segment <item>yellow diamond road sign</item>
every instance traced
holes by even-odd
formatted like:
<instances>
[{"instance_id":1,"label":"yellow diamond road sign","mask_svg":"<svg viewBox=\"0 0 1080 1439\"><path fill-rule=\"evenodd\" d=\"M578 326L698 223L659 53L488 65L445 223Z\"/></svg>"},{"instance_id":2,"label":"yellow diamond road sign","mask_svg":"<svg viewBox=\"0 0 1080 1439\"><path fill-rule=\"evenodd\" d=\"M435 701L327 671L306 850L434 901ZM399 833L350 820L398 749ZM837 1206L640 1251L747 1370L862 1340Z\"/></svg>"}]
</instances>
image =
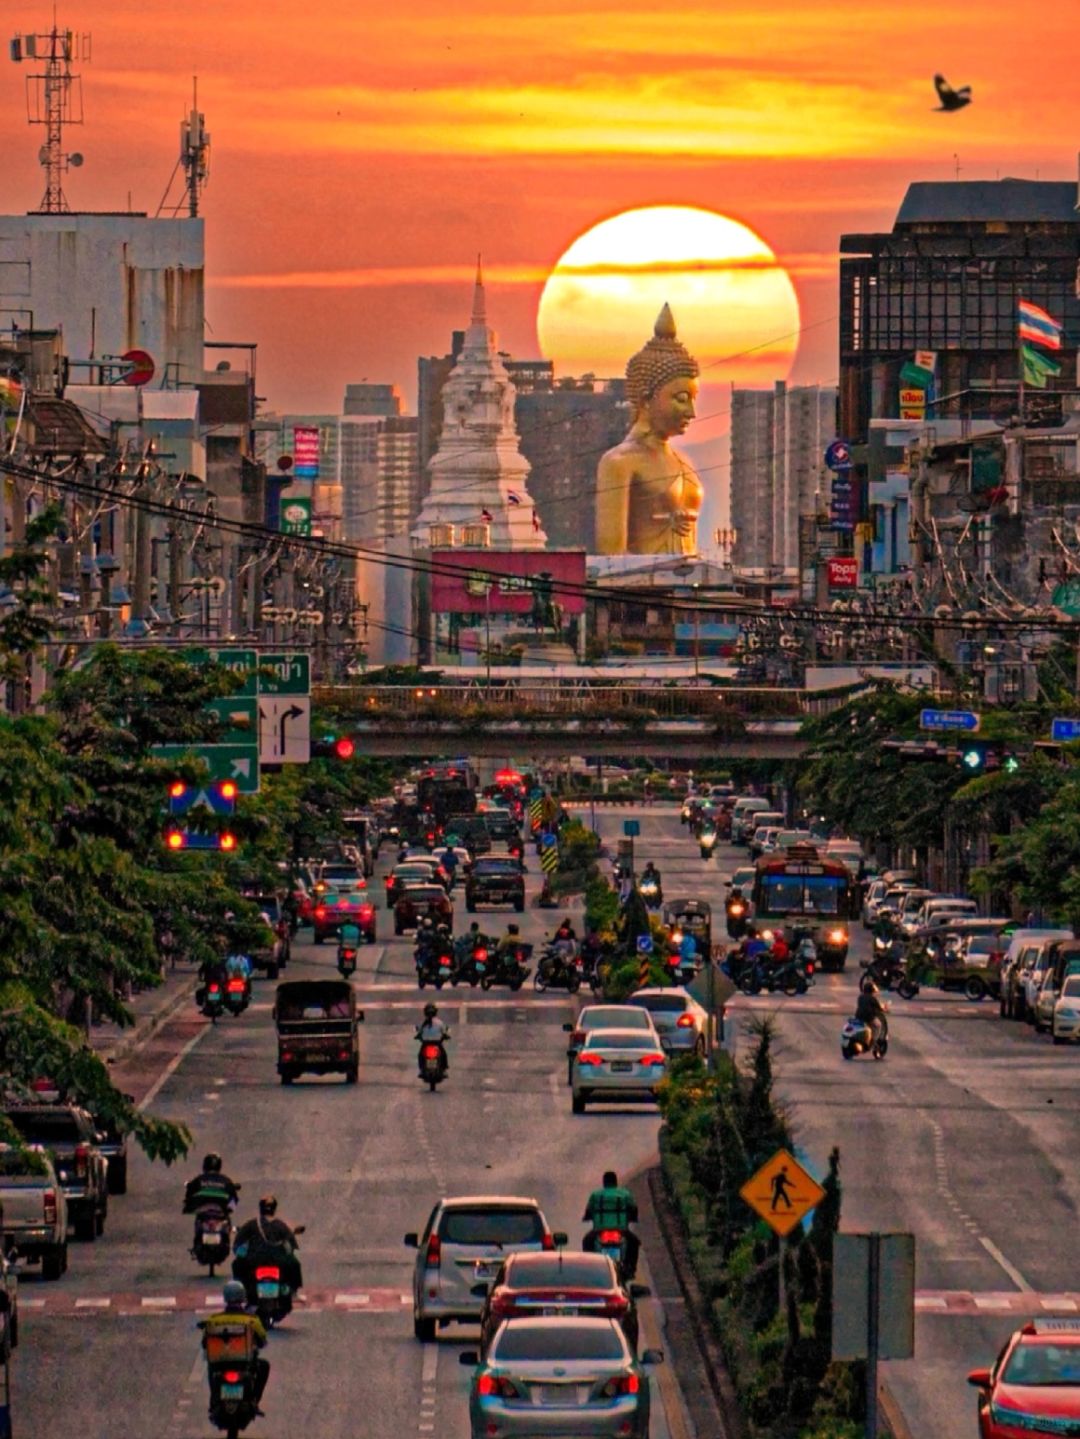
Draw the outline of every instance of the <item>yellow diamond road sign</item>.
<instances>
[{"instance_id":1,"label":"yellow diamond road sign","mask_svg":"<svg viewBox=\"0 0 1080 1439\"><path fill-rule=\"evenodd\" d=\"M741 1196L778 1235L784 1236L791 1232L809 1212L819 1204L826 1192L787 1150L779 1149L740 1190Z\"/></svg>"}]
</instances>

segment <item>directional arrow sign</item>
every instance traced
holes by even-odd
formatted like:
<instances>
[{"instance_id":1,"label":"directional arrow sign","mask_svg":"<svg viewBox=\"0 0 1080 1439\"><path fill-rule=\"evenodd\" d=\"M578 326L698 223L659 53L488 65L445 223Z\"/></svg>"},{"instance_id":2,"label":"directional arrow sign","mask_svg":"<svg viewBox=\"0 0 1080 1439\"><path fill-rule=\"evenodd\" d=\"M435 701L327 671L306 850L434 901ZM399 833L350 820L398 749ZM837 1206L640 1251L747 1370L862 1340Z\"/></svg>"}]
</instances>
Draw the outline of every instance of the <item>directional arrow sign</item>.
<instances>
[{"instance_id":1,"label":"directional arrow sign","mask_svg":"<svg viewBox=\"0 0 1080 1439\"><path fill-rule=\"evenodd\" d=\"M259 761L257 746L253 742L246 745L207 745L189 746L174 744L152 746L152 754L163 759L191 756L206 763L210 781L229 779L235 780L239 793L256 793L259 789Z\"/></svg>"},{"instance_id":2,"label":"directional arrow sign","mask_svg":"<svg viewBox=\"0 0 1080 1439\"><path fill-rule=\"evenodd\" d=\"M258 702L259 720L259 756L261 764L306 763L310 760L310 699L306 696L291 697L287 694L276 696L261 694Z\"/></svg>"},{"instance_id":3,"label":"directional arrow sign","mask_svg":"<svg viewBox=\"0 0 1080 1439\"><path fill-rule=\"evenodd\" d=\"M981 718L978 713L964 711L923 709L920 714L920 728L924 730L960 730L970 732L977 732L980 726Z\"/></svg>"}]
</instances>

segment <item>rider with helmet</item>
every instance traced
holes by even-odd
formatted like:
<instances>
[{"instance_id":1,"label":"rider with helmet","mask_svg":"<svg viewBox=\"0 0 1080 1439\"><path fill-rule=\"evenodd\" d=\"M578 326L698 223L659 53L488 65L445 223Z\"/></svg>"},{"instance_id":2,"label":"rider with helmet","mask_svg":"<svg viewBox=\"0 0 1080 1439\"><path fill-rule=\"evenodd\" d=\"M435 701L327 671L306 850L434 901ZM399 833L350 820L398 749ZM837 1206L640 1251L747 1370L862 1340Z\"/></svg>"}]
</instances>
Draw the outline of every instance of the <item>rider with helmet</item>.
<instances>
[{"instance_id":1,"label":"rider with helmet","mask_svg":"<svg viewBox=\"0 0 1080 1439\"><path fill-rule=\"evenodd\" d=\"M871 1028L873 1046L877 1045L881 1038L887 1035L887 1013L880 998L878 985L872 981L860 992L856 1008L856 1019Z\"/></svg>"},{"instance_id":2,"label":"rider with helmet","mask_svg":"<svg viewBox=\"0 0 1080 1439\"><path fill-rule=\"evenodd\" d=\"M450 1037L449 1027L438 1017L438 1009L435 1003L430 1002L425 1005L421 1024L417 1027L415 1037L420 1046L420 1055L425 1044L437 1044L439 1048L441 1069L445 1073L448 1063L445 1047L446 1042ZM423 1072L421 1063L420 1072Z\"/></svg>"},{"instance_id":3,"label":"rider with helmet","mask_svg":"<svg viewBox=\"0 0 1080 1439\"><path fill-rule=\"evenodd\" d=\"M270 1250L280 1262L282 1277L294 1292L303 1286L301 1265L297 1257L298 1241L292 1228L283 1220L276 1217L278 1203L274 1194L264 1194L259 1201L259 1214L239 1228L235 1238L233 1269L233 1276L246 1284L262 1252Z\"/></svg>"},{"instance_id":4,"label":"rider with helmet","mask_svg":"<svg viewBox=\"0 0 1080 1439\"><path fill-rule=\"evenodd\" d=\"M244 1284L233 1278L223 1286L222 1296L224 1307L222 1311L211 1315L199 1323L203 1333L203 1348L207 1350L207 1339L218 1329L235 1330L239 1325L249 1329L254 1350L262 1350L267 1344L266 1329L257 1315L248 1314L246 1307L246 1293ZM256 1353L249 1361L252 1366L256 1414L263 1415L259 1405L270 1375L270 1363Z\"/></svg>"},{"instance_id":5,"label":"rider with helmet","mask_svg":"<svg viewBox=\"0 0 1080 1439\"><path fill-rule=\"evenodd\" d=\"M192 1213L200 1208L215 1205L227 1214L230 1208L239 1201L239 1187L222 1171L222 1160L219 1154L212 1152L205 1156L200 1174L187 1182L185 1189L183 1213Z\"/></svg>"}]
</instances>

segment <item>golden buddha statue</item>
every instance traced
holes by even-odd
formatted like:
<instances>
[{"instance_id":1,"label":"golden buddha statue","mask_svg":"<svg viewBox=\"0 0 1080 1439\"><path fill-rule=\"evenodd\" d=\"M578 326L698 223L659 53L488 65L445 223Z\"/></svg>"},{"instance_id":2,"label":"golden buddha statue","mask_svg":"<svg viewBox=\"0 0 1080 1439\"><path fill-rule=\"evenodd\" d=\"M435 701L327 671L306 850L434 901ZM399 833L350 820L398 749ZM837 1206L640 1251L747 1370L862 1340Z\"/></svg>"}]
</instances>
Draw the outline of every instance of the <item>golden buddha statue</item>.
<instances>
[{"instance_id":1,"label":"golden buddha statue","mask_svg":"<svg viewBox=\"0 0 1080 1439\"><path fill-rule=\"evenodd\" d=\"M653 338L626 364L626 389L634 417L627 438L603 455L598 466L596 502L596 552L600 554L694 554L697 549L697 523L704 496L703 485L688 459L668 444L671 436L682 434L694 417L699 365L677 338L675 323L669 306L665 304L656 322Z\"/></svg>"}]
</instances>

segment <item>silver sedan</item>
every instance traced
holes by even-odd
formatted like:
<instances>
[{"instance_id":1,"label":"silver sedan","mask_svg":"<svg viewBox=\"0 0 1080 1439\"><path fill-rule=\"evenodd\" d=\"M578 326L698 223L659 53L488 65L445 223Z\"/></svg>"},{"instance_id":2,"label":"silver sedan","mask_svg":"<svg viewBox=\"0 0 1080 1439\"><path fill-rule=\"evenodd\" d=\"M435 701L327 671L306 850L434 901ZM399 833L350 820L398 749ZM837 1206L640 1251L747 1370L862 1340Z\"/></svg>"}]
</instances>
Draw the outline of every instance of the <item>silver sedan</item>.
<instances>
[{"instance_id":1,"label":"silver sedan","mask_svg":"<svg viewBox=\"0 0 1080 1439\"><path fill-rule=\"evenodd\" d=\"M574 1058L572 1080L572 1109L574 1114L584 1114L588 1102L612 1102L617 1103L655 1100L658 1087L666 1075L667 1059L662 1047L658 1047L655 1030L647 1034L638 1029L612 1029L591 1031Z\"/></svg>"},{"instance_id":2,"label":"silver sedan","mask_svg":"<svg viewBox=\"0 0 1080 1439\"><path fill-rule=\"evenodd\" d=\"M559 1317L508 1319L500 1325L483 1361L475 1351L460 1354L459 1363L475 1368L470 1389L471 1439L485 1439L496 1434L502 1439L616 1439L649 1439L650 1387L645 1367L663 1361L662 1351L646 1350L638 1363L618 1323L612 1319Z\"/></svg>"},{"instance_id":3,"label":"silver sedan","mask_svg":"<svg viewBox=\"0 0 1080 1439\"><path fill-rule=\"evenodd\" d=\"M628 997L624 1004L645 1009L651 1016L664 1050L671 1054L696 1053L702 1057L706 1054L709 1025L708 1011L682 986L649 988L638 990Z\"/></svg>"}]
</instances>

